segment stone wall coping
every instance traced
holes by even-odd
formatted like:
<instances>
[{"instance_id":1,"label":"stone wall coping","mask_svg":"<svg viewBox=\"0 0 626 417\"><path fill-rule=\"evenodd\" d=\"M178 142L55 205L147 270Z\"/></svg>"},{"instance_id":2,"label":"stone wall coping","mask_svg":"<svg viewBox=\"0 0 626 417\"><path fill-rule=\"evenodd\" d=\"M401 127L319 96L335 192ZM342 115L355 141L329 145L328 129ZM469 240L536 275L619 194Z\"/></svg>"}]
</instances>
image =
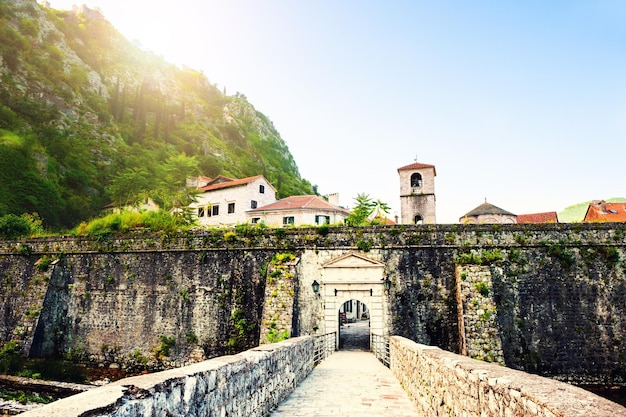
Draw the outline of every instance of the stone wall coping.
<instances>
[{"instance_id":1,"label":"stone wall coping","mask_svg":"<svg viewBox=\"0 0 626 417\"><path fill-rule=\"evenodd\" d=\"M393 335L390 339L391 355L391 367L394 371L394 351L401 350L414 352L416 362L424 357L440 366L448 369L458 378L460 383L474 380L481 386L484 391L489 390L497 392L507 391L510 396L529 400L545 411L553 414L544 413L535 415L547 415L577 417L609 417L626 416L626 408L618 404L578 387L566 383L466 357L445 351L437 347L422 345L405 338Z\"/></svg>"},{"instance_id":2,"label":"stone wall coping","mask_svg":"<svg viewBox=\"0 0 626 417\"><path fill-rule=\"evenodd\" d=\"M111 409L115 407L116 402L122 398L127 391L127 387L111 384L94 389L72 396L64 398L39 408L34 409L21 414L21 416L32 417L39 417L43 416L50 417L79 417L90 411L97 410Z\"/></svg>"},{"instance_id":3,"label":"stone wall coping","mask_svg":"<svg viewBox=\"0 0 626 417\"><path fill-rule=\"evenodd\" d=\"M515 247L544 246L548 243L543 240L542 233L547 232L553 235L555 241L561 241L568 245L581 245L575 240L569 241L570 234L593 232L603 235L593 238L586 237L587 244L602 245L615 245L624 244L623 223L549 223L545 224L468 224L402 225L360 227L342 226L331 226L322 235L316 227L285 228L257 230L253 236L246 236L245 232L228 241L224 237L225 232L237 230L230 228L199 230L166 234L144 230L113 234L103 241L87 236L56 236L10 240L0 240L0 254L18 254L25 250L33 254L74 254L132 252L136 253L159 252L234 250L263 250L280 248L292 250L298 248L323 248L327 247L353 249L357 247L358 236L371 240L373 248L424 247ZM504 235L516 235L522 233L525 243L516 242ZM386 235L384 244L378 237L381 233ZM490 240L496 236L501 236L500 240Z\"/></svg>"}]
</instances>

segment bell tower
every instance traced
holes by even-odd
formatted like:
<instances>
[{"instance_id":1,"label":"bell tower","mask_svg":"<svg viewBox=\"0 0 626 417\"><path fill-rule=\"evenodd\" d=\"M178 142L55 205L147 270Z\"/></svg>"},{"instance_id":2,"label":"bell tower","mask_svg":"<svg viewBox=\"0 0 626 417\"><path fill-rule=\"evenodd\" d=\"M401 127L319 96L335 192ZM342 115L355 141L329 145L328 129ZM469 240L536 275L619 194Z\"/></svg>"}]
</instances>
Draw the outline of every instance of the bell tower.
<instances>
[{"instance_id":1,"label":"bell tower","mask_svg":"<svg viewBox=\"0 0 626 417\"><path fill-rule=\"evenodd\" d=\"M436 205L434 179L436 175L435 165L416 162L412 164L398 168L400 178L401 224L436 224Z\"/></svg>"}]
</instances>

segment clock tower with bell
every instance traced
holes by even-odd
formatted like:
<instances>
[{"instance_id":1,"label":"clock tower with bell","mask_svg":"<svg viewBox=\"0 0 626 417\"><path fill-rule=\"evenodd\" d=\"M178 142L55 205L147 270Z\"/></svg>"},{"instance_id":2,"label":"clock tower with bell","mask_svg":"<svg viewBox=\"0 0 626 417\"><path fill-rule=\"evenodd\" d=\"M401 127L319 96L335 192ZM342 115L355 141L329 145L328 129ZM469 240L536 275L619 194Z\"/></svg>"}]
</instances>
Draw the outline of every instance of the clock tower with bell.
<instances>
[{"instance_id":1,"label":"clock tower with bell","mask_svg":"<svg viewBox=\"0 0 626 417\"><path fill-rule=\"evenodd\" d=\"M436 174L435 165L416 162L397 169L400 177L401 224L436 224L436 210L435 187L434 181Z\"/></svg>"}]
</instances>

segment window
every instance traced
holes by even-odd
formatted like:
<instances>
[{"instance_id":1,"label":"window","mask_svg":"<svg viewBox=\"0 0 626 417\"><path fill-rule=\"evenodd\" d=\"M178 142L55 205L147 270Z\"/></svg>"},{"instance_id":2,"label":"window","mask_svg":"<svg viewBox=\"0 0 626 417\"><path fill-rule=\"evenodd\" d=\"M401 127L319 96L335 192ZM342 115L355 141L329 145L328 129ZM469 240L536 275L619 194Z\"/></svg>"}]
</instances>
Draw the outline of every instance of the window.
<instances>
[{"instance_id":1,"label":"window","mask_svg":"<svg viewBox=\"0 0 626 417\"><path fill-rule=\"evenodd\" d=\"M265 190L265 186L261 184L260 186L259 184L259 192L260 194L264 194Z\"/></svg>"},{"instance_id":2,"label":"window","mask_svg":"<svg viewBox=\"0 0 626 417\"><path fill-rule=\"evenodd\" d=\"M319 225L322 224L330 224L330 216L322 215L316 215L315 218L315 223Z\"/></svg>"},{"instance_id":3,"label":"window","mask_svg":"<svg viewBox=\"0 0 626 417\"><path fill-rule=\"evenodd\" d=\"M200 218L205 216L205 208L203 207L198 207L197 212L197 217Z\"/></svg>"},{"instance_id":4,"label":"window","mask_svg":"<svg viewBox=\"0 0 626 417\"><path fill-rule=\"evenodd\" d=\"M228 213L231 214L235 212L235 204L234 202L232 203L228 203Z\"/></svg>"},{"instance_id":5,"label":"window","mask_svg":"<svg viewBox=\"0 0 626 417\"><path fill-rule=\"evenodd\" d=\"M411 187L421 187L422 185L422 178L421 174L417 173L413 173L410 180L411 184Z\"/></svg>"},{"instance_id":6,"label":"window","mask_svg":"<svg viewBox=\"0 0 626 417\"><path fill-rule=\"evenodd\" d=\"M257 207L257 201L255 200L251 200L251 209L256 209Z\"/></svg>"},{"instance_id":7,"label":"window","mask_svg":"<svg viewBox=\"0 0 626 417\"><path fill-rule=\"evenodd\" d=\"M219 215L219 205L213 205L212 208L212 216L216 216Z\"/></svg>"},{"instance_id":8,"label":"window","mask_svg":"<svg viewBox=\"0 0 626 417\"><path fill-rule=\"evenodd\" d=\"M417 225L423 224L423 220L422 216L418 214L414 218L414 224L419 224Z\"/></svg>"},{"instance_id":9,"label":"window","mask_svg":"<svg viewBox=\"0 0 626 417\"><path fill-rule=\"evenodd\" d=\"M255 217L251 219L252 223L253 224L257 224L260 220L260 218L259 217Z\"/></svg>"},{"instance_id":10,"label":"window","mask_svg":"<svg viewBox=\"0 0 626 417\"><path fill-rule=\"evenodd\" d=\"M283 217L283 225L292 225L295 223L295 219L293 216L289 216L287 217Z\"/></svg>"}]
</instances>

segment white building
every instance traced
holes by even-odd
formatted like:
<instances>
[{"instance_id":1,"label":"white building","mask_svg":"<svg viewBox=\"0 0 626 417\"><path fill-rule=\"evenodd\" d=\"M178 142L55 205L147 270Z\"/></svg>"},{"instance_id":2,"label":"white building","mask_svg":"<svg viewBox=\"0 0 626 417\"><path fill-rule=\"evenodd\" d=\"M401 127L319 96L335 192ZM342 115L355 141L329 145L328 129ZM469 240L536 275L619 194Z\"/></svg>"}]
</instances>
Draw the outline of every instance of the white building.
<instances>
[{"instance_id":1,"label":"white building","mask_svg":"<svg viewBox=\"0 0 626 417\"><path fill-rule=\"evenodd\" d=\"M201 193L197 196L197 201L190 206L193 210L199 224L205 226L221 226L234 225L247 222L248 218L246 214L248 210L267 205L276 201L276 190L262 175L240 179L236 179L220 176L208 181L202 181L203 176L195 181L200 186L197 190Z\"/></svg>"},{"instance_id":2,"label":"white building","mask_svg":"<svg viewBox=\"0 0 626 417\"><path fill-rule=\"evenodd\" d=\"M269 226L296 226L311 225L334 224L343 224L349 214L348 210L342 208L325 200L318 196L312 195L306 195L302 196L291 196L248 211L247 215L249 222L254 224L262 222Z\"/></svg>"}]
</instances>

